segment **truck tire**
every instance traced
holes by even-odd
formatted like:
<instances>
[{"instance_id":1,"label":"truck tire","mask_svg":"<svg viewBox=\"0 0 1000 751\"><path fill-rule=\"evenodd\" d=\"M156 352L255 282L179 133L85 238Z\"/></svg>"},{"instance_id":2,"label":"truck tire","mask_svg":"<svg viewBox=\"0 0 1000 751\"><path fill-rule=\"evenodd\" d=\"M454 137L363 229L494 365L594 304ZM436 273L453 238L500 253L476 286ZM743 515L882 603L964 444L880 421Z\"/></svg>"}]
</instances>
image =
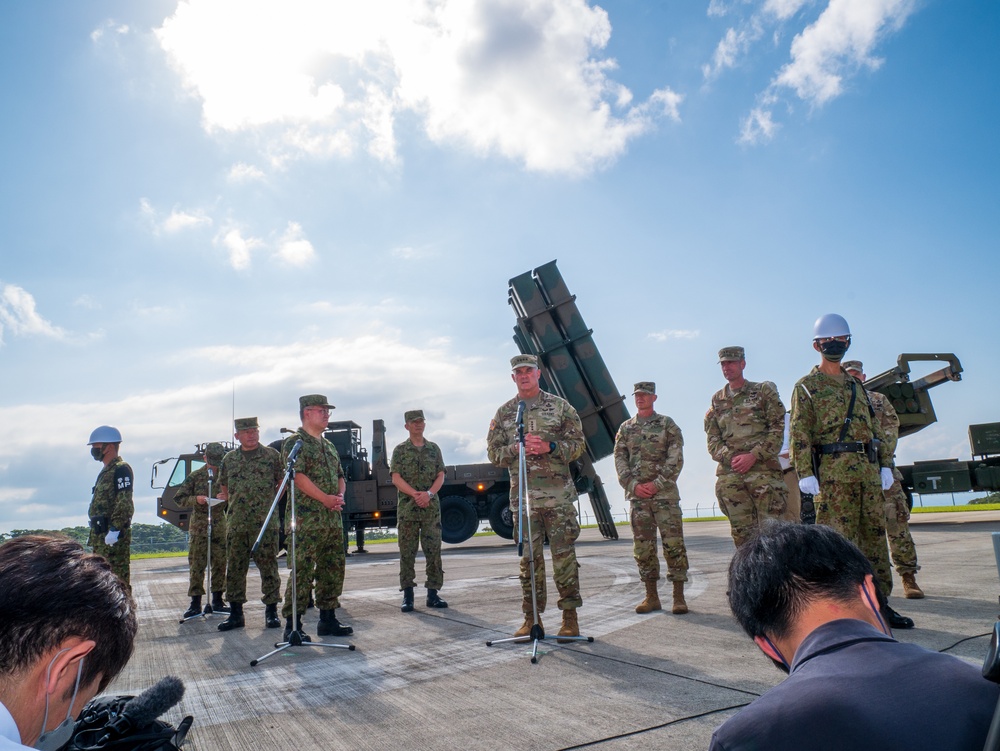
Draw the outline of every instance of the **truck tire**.
<instances>
[{"instance_id":1,"label":"truck tire","mask_svg":"<svg viewBox=\"0 0 1000 751\"><path fill-rule=\"evenodd\" d=\"M467 499L460 496L448 496L441 499L441 510L442 540L447 543L454 544L461 543L473 536L478 529L479 521L477 512L473 504Z\"/></svg>"},{"instance_id":2,"label":"truck tire","mask_svg":"<svg viewBox=\"0 0 1000 751\"><path fill-rule=\"evenodd\" d=\"M508 495L498 495L491 502L489 517L489 521L492 529L498 536L512 541L514 535L513 518L513 513L510 508L510 501Z\"/></svg>"}]
</instances>

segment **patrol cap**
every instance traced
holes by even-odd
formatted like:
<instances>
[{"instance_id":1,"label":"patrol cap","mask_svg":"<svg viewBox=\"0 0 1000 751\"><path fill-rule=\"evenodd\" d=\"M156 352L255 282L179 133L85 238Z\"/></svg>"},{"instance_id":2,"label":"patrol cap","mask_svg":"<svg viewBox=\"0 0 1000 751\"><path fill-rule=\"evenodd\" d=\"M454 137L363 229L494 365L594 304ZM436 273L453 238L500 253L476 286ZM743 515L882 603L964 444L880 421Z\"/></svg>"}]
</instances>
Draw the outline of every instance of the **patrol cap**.
<instances>
[{"instance_id":1,"label":"patrol cap","mask_svg":"<svg viewBox=\"0 0 1000 751\"><path fill-rule=\"evenodd\" d=\"M259 428L257 417L247 417L245 418L237 418L234 422L236 432L243 430L257 428Z\"/></svg>"},{"instance_id":2,"label":"patrol cap","mask_svg":"<svg viewBox=\"0 0 1000 751\"><path fill-rule=\"evenodd\" d=\"M863 363L858 360L850 360L842 363L842 367L846 370L851 370L863 373Z\"/></svg>"},{"instance_id":3,"label":"patrol cap","mask_svg":"<svg viewBox=\"0 0 1000 751\"><path fill-rule=\"evenodd\" d=\"M411 410L404 413L404 421L407 423L419 420L420 421L425 421L424 415L422 410Z\"/></svg>"},{"instance_id":4,"label":"patrol cap","mask_svg":"<svg viewBox=\"0 0 1000 751\"><path fill-rule=\"evenodd\" d=\"M538 358L534 355L523 354L515 356L511 360L511 369L515 370L522 367L538 368Z\"/></svg>"},{"instance_id":5,"label":"patrol cap","mask_svg":"<svg viewBox=\"0 0 1000 751\"><path fill-rule=\"evenodd\" d=\"M634 386L633 394L640 393L655 395L655 382L644 382L636 382Z\"/></svg>"},{"instance_id":6,"label":"patrol cap","mask_svg":"<svg viewBox=\"0 0 1000 751\"><path fill-rule=\"evenodd\" d=\"M308 407L325 407L331 409L335 409L334 405L328 403L327 397L325 395L317 394L303 395L299 398L300 410L302 410Z\"/></svg>"},{"instance_id":7,"label":"patrol cap","mask_svg":"<svg viewBox=\"0 0 1000 751\"><path fill-rule=\"evenodd\" d=\"M226 453L226 451L222 444L217 442L212 442L207 445L204 452L207 463L213 466L219 466Z\"/></svg>"},{"instance_id":8,"label":"patrol cap","mask_svg":"<svg viewBox=\"0 0 1000 751\"><path fill-rule=\"evenodd\" d=\"M719 362L734 361L738 361L745 360L745 349L740 346L731 346L729 347L725 347L719 350Z\"/></svg>"}]
</instances>

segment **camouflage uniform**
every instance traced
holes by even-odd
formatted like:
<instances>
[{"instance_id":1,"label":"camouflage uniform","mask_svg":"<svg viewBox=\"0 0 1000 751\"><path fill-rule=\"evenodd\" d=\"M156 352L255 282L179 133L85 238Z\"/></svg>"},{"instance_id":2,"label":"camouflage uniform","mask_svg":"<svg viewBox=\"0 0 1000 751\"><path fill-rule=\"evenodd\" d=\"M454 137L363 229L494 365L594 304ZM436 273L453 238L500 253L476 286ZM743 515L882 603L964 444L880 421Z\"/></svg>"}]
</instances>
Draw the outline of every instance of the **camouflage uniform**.
<instances>
[{"instance_id":1,"label":"camouflage uniform","mask_svg":"<svg viewBox=\"0 0 1000 751\"><path fill-rule=\"evenodd\" d=\"M811 373L798 381L793 391L790 434L793 460L798 478L814 476L811 453L812 447L839 442L851 397L851 382L856 386L856 400L852 420L843 441L868 443L875 439L879 440L878 463L871 463L864 453L850 452L821 455L818 479L822 493L814 499L817 523L832 527L856 544L871 562L883 594L888 597L893 587L885 536L884 500L878 467L891 467L891 456L885 443L885 435L869 404L862 384L842 370L840 377L829 376L814 367Z\"/></svg>"},{"instance_id":2,"label":"camouflage uniform","mask_svg":"<svg viewBox=\"0 0 1000 751\"><path fill-rule=\"evenodd\" d=\"M574 610L582 605L578 568L574 544L580 531L575 504L577 496L569 465L583 454L585 444L581 421L575 409L565 399L540 391L535 398L527 400L523 418L526 431L556 443L555 451L544 455L526 455L528 497L525 501L530 522L538 611L543 612L547 603L543 546L546 535L549 541L554 580L560 595L558 606L561 610ZM519 449L516 420L519 398L515 396L498 409L490 425L487 440L488 457L493 464L509 470L512 489L519 487ZM531 573L527 546L520 567L524 614L531 613ZM516 489L511 494L511 508L514 513L515 536L520 536Z\"/></svg>"},{"instance_id":3,"label":"camouflage uniform","mask_svg":"<svg viewBox=\"0 0 1000 751\"><path fill-rule=\"evenodd\" d=\"M658 582L660 570L657 554L656 534L659 529L670 581L682 582L687 580L688 561L683 536L682 514L676 480L683 466L683 437L680 429L671 418L655 413L648 417L633 416L619 427L615 440L614 457L618 478L630 503L635 559L643 582ZM659 489L652 499L638 498L635 493L636 485L652 481Z\"/></svg>"},{"instance_id":4,"label":"camouflage uniform","mask_svg":"<svg viewBox=\"0 0 1000 751\"><path fill-rule=\"evenodd\" d=\"M120 456L115 458L101 470L96 480L88 513L92 528L89 537L89 544L95 553L102 556L108 560L114 573L130 588L130 563L131 523L134 512L133 495L133 473L131 468ZM106 545L105 538L107 530L117 530L121 533L115 545ZM107 517L105 532L94 531L95 517Z\"/></svg>"},{"instance_id":5,"label":"camouflage uniform","mask_svg":"<svg viewBox=\"0 0 1000 751\"><path fill-rule=\"evenodd\" d=\"M204 578L208 555L208 505L199 504L196 496L210 496L208 466L203 466L190 474L178 488L174 500L177 505L192 509L189 524L189 582L188 597L205 595ZM226 502L212 507L211 572L211 583L215 592L222 592L226 582L226 547L227 525L225 512ZM219 483L217 477L212 482L212 493L217 495Z\"/></svg>"},{"instance_id":6,"label":"camouflage uniform","mask_svg":"<svg viewBox=\"0 0 1000 751\"><path fill-rule=\"evenodd\" d=\"M341 512L330 509L298 488L295 488L295 514L297 525L295 533L296 607L299 618L305 613L315 580L315 605L322 610L332 610L339 607L339 597L342 593L346 562L344 534ZM296 442L301 438L303 445L296 463L296 471L310 480L324 493L338 495L340 478L344 476L338 452L331 442L324 437L314 437L301 428L286 439L282 449L282 459L286 461ZM292 617L292 582L290 578L287 583L282 614L286 619ZM292 515L287 513L288 529L286 534L290 536Z\"/></svg>"},{"instance_id":7,"label":"camouflage uniform","mask_svg":"<svg viewBox=\"0 0 1000 751\"><path fill-rule=\"evenodd\" d=\"M266 445L259 445L250 452L241 448L228 452L223 459L218 484L228 490L228 520L226 593L230 603L241 604L247 601L246 582L252 548L262 528L283 475L283 467L279 453ZM280 602L280 579L277 561L277 519L274 515L253 558L261 577L262 601L266 606Z\"/></svg>"},{"instance_id":8,"label":"camouflage uniform","mask_svg":"<svg viewBox=\"0 0 1000 751\"><path fill-rule=\"evenodd\" d=\"M441 554L442 540L440 501L436 493L426 508L418 507L411 496L399 490L397 510L397 525L400 556L400 590L415 586L415 557L419 543L422 547L425 557L426 579L426 588L436 590L442 588L444 580ZM445 468L441 451L435 443L425 440L423 446L417 447L408 439L393 449L390 466L391 473L398 474L415 491L427 491Z\"/></svg>"},{"instance_id":9,"label":"camouflage uniform","mask_svg":"<svg viewBox=\"0 0 1000 751\"><path fill-rule=\"evenodd\" d=\"M884 492L886 529L892 561L899 575L914 574L919 568L915 546L909 528L910 509L901 483L903 474L893 465L894 484ZM899 419L888 397L878 392L868 392L872 406L885 434L888 453L894 455L898 439Z\"/></svg>"},{"instance_id":10,"label":"camouflage uniform","mask_svg":"<svg viewBox=\"0 0 1000 751\"><path fill-rule=\"evenodd\" d=\"M730 520L732 537L737 546L743 544L766 518L780 519L785 515L787 494L778 457L783 441L785 407L772 383L747 381L735 394L728 384L713 395L710 410L705 414L704 425L709 453L718 464L717 471L716 493L720 509ZM751 453L757 460L748 472L741 474L732 469L731 460L736 454Z\"/></svg>"}]
</instances>

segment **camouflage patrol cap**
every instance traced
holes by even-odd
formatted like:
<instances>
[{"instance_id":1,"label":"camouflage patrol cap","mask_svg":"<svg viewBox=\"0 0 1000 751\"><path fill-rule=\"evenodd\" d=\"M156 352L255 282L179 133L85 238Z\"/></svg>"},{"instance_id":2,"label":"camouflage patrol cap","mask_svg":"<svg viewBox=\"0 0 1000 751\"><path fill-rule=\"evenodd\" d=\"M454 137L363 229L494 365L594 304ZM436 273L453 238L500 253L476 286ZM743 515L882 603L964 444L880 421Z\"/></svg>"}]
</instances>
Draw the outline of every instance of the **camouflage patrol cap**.
<instances>
[{"instance_id":1,"label":"camouflage patrol cap","mask_svg":"<svg viewBox=\"0 0 1000 751\"><path fill-rule=\"evenodd\" d=\"M222 444L217 442L212 442L207 445L205 449L205 458L208 464L215 466L221 465L222 460L226 453L226 451Z\"/></svg>"},{"instance_id":2,"label":"camouflage patrol cap","mask_svg":"<svg viewBox=\"0 0 1000 751\"><path fill-rule=\"evenodd\" d=\"M633 394L640 393L655 395L655 382L637 382L634 386Z\"/></svg>"},{"instance_id":3,"label":"camouflage patrol cap","mask_svg":"<svg viewBox=\"0 0 1000 751\"><path fill-rule=\"evenodd\" d=\"M424 415L422 410L411 410L404 413L404 422L408 423L419 420L420 421L425 421Z\"/></svg>"},{"instance_id":4,"label":"camouflage patrol cap","mask_svg":"<svg viewBox=\"0 0 1000 751\"><path fill-rule=\"evenodd\" d=\"M744 347L736 346L720 348L719 355L719 362L734 361L738 361L745 360L745 352Z\"/></svg>"},{"instance_id":5,"label":"camouflage patrol cap","mask_svg":"<svg viewBox=\"0 0 1000 751\"><path fill-rule=\"evenodd\" d=\"M522 354L516 356L511 359L511 369L515 370L522 367L538 368L538 359L535 355Z\"/></svg>"},{"instance_id":6,"label":"camouflage patrol cap","mask_svg":"<svg viewBox=\"0 0 1000 751\"><path fill-rule=\"evenodd\" d=\"M257 417L248 417L246 418L237 418L234 422L236 432L243 430L255 428L259 428Z\"/></svg>"},{"instance_id":7,"label":"camouflage patrol cap","mask_svg":"<svg viewBox=\"0 0 1000 751\"><path fill-rule=\"evenodd\" d=\"M850 360L842 363L844 370L852 371L856 371L860 373L864 373L862 361L857 360Z\"/></svg>"},{"instance_id":8,"label":"camouflage patrol cap","mask_svg":"<svg viewBox=\"0 0 1000 751\"><path fill-rule=\"evenodd\" d=\"M334 405L328 403L327 397L325 395L317 394L303 395L299 398L300 410L310 407L325 407L331 409L335 409Z\"/></svg>"}]
</instances>

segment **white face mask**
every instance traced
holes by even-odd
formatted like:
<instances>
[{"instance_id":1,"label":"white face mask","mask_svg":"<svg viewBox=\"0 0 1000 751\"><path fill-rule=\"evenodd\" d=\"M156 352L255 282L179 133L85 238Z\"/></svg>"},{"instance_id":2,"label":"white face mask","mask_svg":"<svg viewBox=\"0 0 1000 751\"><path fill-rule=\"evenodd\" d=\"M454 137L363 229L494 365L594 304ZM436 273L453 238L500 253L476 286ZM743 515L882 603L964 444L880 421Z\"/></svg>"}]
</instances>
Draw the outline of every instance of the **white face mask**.
<instances>
[{"instance_id":1,"label":"white face mask","mask_svg":"<svg viewBox=\"0 0 1000 751\"><path fill-rule=\"evenodd\" d=\"M71 738L75 723L72 713L73 706L77 697L82 673L83 657L78 664L78 670L73 695L70 701L64 721L51 731L45 732L49 710L49 694L46 692L46 701L41 734L34 747L43 751L55 751L63 747ZM46 685L48 684L53 664L58 657L69 649L64 649L55 655L46 672Z\"/></svg>"}]
</instances>

